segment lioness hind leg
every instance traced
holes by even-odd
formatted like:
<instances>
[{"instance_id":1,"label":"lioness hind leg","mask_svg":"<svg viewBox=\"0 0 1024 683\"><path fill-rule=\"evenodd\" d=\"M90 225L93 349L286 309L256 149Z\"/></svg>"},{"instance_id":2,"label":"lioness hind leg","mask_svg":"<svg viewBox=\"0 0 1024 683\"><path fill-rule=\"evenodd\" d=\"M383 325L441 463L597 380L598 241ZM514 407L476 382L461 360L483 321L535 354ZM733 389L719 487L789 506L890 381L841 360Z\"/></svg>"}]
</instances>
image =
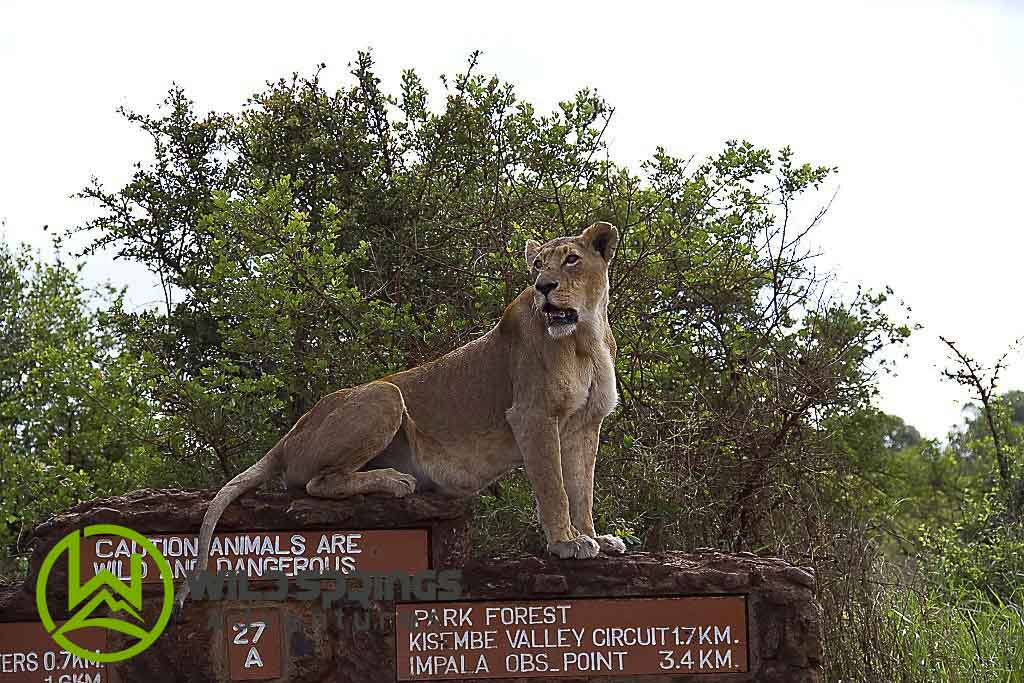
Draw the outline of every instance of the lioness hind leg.
<instances>
[{"instance_id":1,"label":"lioness hind leg","mask_svg":"<svg viewBox=\"0 0 1024 683\"><path fill-rule=\"evenodd\" d=\"M416 480L414 476L402 473L392 468L353 472L347 471L328 471L318 475L306 485L308 495L323 498L343 498L355 495L371 493L388 493L397 497L403 497L415 492Z\"/></svg>"},{"instance_id":2,"label":"lioness hind leg","mask_svg":"<svg viewBox=\"0 0 1024 683\"><path fill-rule=\"evenodd\" d=\"M415 488L415 478L390 468L359 471L364 465L387 448L401 428L405 417L404 401L399 387L387 382L374 382L351 389L342 391L327 397L311 411L310 420L291 437L288 447L295 455L286 468L286 478L296 486L303 486L309 495L328 498L338 498L367 493L386 493L398 496L409 495Z\"/></svg>"}]
</instances>

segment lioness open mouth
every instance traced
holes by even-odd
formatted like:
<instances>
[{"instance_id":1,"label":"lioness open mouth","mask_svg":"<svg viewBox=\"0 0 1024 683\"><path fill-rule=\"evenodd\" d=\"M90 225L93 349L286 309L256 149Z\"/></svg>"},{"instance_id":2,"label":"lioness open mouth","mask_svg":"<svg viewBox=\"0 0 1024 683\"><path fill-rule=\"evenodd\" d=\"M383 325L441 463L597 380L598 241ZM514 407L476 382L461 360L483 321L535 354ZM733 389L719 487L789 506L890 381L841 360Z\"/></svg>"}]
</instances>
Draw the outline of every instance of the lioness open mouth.
<instances>
[{"instance_id":1,"label":"lioness open mouth","mask_svg":"<svg viewBox=\"0 0 1024 683\"><path fill-rule=\"evenodd\" d=\"M553 327L563 325L572 325L578 323L578 315L576 309L564 308L559 308L549 303L545 303L543 310L546 316L548 326Z\"/></svg>"}]
</instances>

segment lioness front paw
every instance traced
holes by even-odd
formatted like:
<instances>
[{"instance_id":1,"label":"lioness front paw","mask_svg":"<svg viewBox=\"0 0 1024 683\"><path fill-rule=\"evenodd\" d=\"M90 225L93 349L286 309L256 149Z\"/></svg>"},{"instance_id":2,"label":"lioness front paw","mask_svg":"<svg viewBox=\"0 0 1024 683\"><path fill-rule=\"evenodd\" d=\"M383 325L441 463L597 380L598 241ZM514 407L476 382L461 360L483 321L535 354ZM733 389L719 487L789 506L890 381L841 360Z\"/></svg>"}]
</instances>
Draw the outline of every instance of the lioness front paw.
<instances>
[{"instance_id":1,"label":"lioness front paw","mask_svg":"<svg viewBox=\"0 0 1024 683\"><path fill-rule=\"evenodd\" d=\"M597 542L592 538L585 535L581 534L573 539L548 544L547 549L550 553L561 559L588 559L596 557L600 553L600 548Z\"/></svg>"},{"instance_id":2,"label":"lioness front paw","mask_svg":"<svg viewBox=\"0 0 1024 683\"><path fill-rule=\"evenodd\" d=\"M617 536L610 534L606 534L595 537L595 539L601 551L611 555L621 555L625 553L626 547L622 539Z\"/></svg>"}]
</instances>

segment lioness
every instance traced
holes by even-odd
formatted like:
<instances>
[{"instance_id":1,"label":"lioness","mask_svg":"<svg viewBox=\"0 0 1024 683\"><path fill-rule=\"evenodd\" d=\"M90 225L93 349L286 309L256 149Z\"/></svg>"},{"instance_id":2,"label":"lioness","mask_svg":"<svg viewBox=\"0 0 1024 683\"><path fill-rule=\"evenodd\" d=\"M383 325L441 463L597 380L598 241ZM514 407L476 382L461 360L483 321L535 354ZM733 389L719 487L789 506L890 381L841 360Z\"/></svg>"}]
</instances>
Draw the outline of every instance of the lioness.
<instances>
[{"instance_id":1,"label":"lioness","mask_svg":"<svg viewBox=\"0 0 1024 683\"><path fill-rule=\"evenodd\" d=\"M525 256L534 282L506 308L499 323L485 335L428 364L324 396L262 459L227 483L211 502L201 526L198 569L207 567L213 529L227 505L281 471L289 488L300 488L314 497L336 498L369 493L386 493L401 497L420 489L462 497L475 493L514 468L523 464L533 489L548 551L561 558L593 558L600 550L621 555L626 547L615 535L597 535L592 517L593 476L601 423L618 403L613 362L616 346L608 321L608 268L619 238L615 226L599 221L575 237L558 238L543 244L529 240ZM179 605L189 593L187 581L179 592Z\"/></svg>"}]
</instances>

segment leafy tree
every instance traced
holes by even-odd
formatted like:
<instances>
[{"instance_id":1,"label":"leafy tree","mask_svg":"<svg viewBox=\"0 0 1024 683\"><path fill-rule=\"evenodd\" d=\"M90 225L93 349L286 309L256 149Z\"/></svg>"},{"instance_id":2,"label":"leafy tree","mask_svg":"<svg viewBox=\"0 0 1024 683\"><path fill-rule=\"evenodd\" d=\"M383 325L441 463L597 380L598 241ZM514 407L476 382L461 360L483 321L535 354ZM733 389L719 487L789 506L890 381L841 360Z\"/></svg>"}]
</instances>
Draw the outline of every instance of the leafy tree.
<instances>
[{"instance_id":1,"label":"leafy tree","mask_svg":"<svg viewBox=\"0 0 1024 683\"><path fill-rule=\"evenodd\" d=\"M964 428L950 433L948 450L968 474L963 489L962 502L949 524L937 527L923 525L921 531L921 545L930 551L922 553L922 562L947 590L977 589L1001 599L1011 599L1024 585L1024 531L1021 524L1024 513L1024 474L1021 470L1024 424L1021 418L1023 399L1020 391L999 394L999 375L1007 365L1013 346L989 367L965 353L953 340L943 337L953 365L942 373L944 377L968 389L976 403L967 404L965 411L969 416Z\"/></svg>"},{"instance_id":2,"label":"leafy tree","mask_svg":"<svg viewBox=\"0 0 1024 683\"><path fill-rule=\"evenodd\" d=\"M20 537L35 523L81 500L103 494L120 492L146 482L156 452L147 441L155 426L154 405L146 399L146 384L135 359L119 352L117 340L104 328L105 314L95 307L114 291L89 292L80 285L77 267L45 263L26 248L14 249L0 243L0 413L0 521L0 545L8 551L0 555L0 573L12 571Z\"/></svg>"},{"instance_id":3,"label":"leafy tree","mask_svg":"<svg viewBox=\"0 0 1024 683\"><path fill-rule=\"evenodd\" d=\"M652 546L722 543L738 548L806 546L802 530L789 540L776 527L806 510L800 496L816 496L813 476L837 465L820 425L867 405L874 391L871 364L880 349L910 333L881 312L888 294L860 293L847 303L829 298L804 240L827 206L807 224L796 225L797 199L825 182L833 168L797 163L788 148L777 152L731 141L722 153L695 165L659 150L638 175L610 160L604 138L613 109L593 91L582 91L549 114L539 114L496 77L480 75L475 54L464 74L443 81L442 99L435 104L417 73L406 71L397 96L383 92L369 55L362 53L352 67L352 85L332 93L323 86L320 73L272 82L237 114L198 115L181 89L173 88L158 115L125 114L154 138L154 159L120 190L108 191L97 179L82 194L100 203L102 215L79 229L94 237L90 250L108 246L150 268L165 285L165 310L116 314L117 325L131 352L141 357L166 420L162 448L172 459L195 462L211 485L263 453L315 399L327 392L429 359L486 331L527 280L520 254L526 239L566 234L600 218L619 225L624 238L611 274L622 408L609 425L600 476L624 496L599 503L599 513ZM483 503L526 523L531 508L523 480L494 487ZM491 540L498 546L537 542L499 512Z\"/></svg>"},{"instance_id":4,"label":"leafy tree","mask_svg":"<svg viewBox=\"0 0 1024 683\"><path fill-rule=\"evenodd\" d=\"M153 154L123 187L111 188L95 178L80 194L100 207L98 217L70 231L89 240L85 255L104 248L147 267L163 285L164 302L157 310L128 311L116 300L95 323L112 342L100 365L125 357L136 400L150 407L137 444L164 466L146 481L215 486L264 453L319 396L438 356L486 331L526 283L524 242L572 233L598 219L614 222L623 235L611 273L611 317L619 347L620 409L606 422L598 473L596 517L644 548L713 546L777 554L817 567L834 638L848 638L842 622L848 591L859 590L850 567L872 565L871 515L857 489L870 482L881 488L890 463L913 450L932 453L912 430L872 412L876 374L888 369L881 351L908 338L910 326L892 316L892 292L861 291L839 298L816 267L807 236L827 212L829 200L816 195L836 169L800 162L789 148L774 150L735 140L706 160L686 160L659 148L640 169L615 163L605 142L614 109L595 92L584 89L544 114L516 96L513 86L481 71L475 54L464 72L431 90L414 70L406 71L392 94L381 86L369 54L359 54L345 87L328 90L321 71L271 82L236 111L200 114L182 89L174 86L156 113L123 112L128 121L150 135ZM514 476L492 487L477 503L479 552L539 549L526 479Z\"/></svg>"}]
</instances>

